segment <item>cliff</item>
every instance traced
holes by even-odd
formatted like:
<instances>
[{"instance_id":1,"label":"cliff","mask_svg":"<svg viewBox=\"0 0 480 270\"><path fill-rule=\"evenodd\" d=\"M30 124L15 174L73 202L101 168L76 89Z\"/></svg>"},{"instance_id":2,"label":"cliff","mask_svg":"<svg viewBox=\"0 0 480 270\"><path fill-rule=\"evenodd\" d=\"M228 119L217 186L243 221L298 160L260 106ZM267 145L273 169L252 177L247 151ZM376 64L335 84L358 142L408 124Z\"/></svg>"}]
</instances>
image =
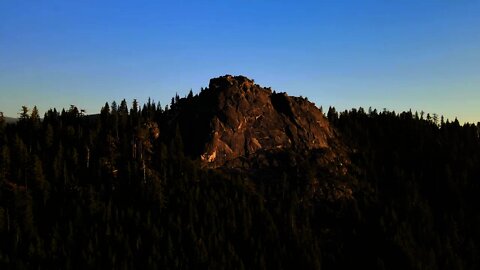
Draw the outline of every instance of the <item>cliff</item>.
<instances>
[{"instance_id":1,"label":"cliff","mask_svg":"<svg viewBox=\"0 0 480 270\"><path fill-rule=\"evenodd\" d=\"M255 166L258 162L258 158L266 153L277 153L287 151L293 151L297 153L307 153L311 151L320 151L322 155L322 163L335 163L341 165L348 162L346 158L346 148L342 143L336 130L330 124L319 108L305 98L289 96L285 93L277 93L269 88L261 87L246 77L227 75L210 80L209 87L196 96L189 99L180 101L175 114L172 118L170 125L179 125L187 152L198 158L207 166L212 168L224 166L236 167Z\"/></svg>"}]
</instances>

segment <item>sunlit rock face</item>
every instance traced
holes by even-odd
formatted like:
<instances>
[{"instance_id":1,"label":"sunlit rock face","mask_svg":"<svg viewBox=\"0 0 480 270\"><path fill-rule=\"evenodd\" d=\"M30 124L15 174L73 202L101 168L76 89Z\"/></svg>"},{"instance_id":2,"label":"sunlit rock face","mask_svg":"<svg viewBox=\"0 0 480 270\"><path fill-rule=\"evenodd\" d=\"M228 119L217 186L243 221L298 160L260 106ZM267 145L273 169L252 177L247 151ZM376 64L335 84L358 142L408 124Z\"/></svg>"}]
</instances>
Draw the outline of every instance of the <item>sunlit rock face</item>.
<instances>
[{"instance_id":1,"label":"sunlit rock face","mask_svg":"<svg viewBox=\"0 0 480 270\"><path fill-rule=\"evenodd\" d=\"M325 159L332 162L343 158L344 147L342 146L337 134L323 114L314 104L303 98L289 96L285 93L276 93L268 88L261 87L246 77L227 75L210 80L209 87L193 98L179 112L175 119L180 123L184 140L187 148L194 155L198 155L203 163L209 167L217 167L227 165L238 165L238 159L246 160L260 152L271 151L293 150L297 152L315 149L324 149Z\"/></svg>"}]
</instances>

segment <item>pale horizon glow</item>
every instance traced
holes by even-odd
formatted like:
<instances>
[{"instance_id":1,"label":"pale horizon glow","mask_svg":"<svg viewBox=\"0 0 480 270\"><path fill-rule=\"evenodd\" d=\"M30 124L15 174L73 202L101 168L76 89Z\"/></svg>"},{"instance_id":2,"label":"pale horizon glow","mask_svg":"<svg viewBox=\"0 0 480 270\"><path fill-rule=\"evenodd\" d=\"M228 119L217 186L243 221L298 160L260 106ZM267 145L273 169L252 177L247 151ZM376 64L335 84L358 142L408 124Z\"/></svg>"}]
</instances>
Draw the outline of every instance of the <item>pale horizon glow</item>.
<instances>
[{"instance_id":1,"label":"pale horizon glow","mask_svg":"<svg viewBox=\"0 0 480 270\"><path fill-rule=\"evenodd\" d=\"M439 114L451 120L457 118L461 122L478 123L480 117L480 2L439 0L412 1L349 0L331 1L244 1L103 1L19 0L0 2L0 110L8 117L18 117L22 104L32 108L35 104L42 114L51 108L66 109L73 104L91 114L98 113L105 102L120 101L125 98L130 106L133 98L144 104L149 97L165 106L176 93L183 97L192 89L195 94L208 85L209 79L227 74L248 76L260 85L295 96L304 96L320 107L336 106L337 111L360 107L392 110L399 112L411 110Z\"/></svg>"}]
</instances>

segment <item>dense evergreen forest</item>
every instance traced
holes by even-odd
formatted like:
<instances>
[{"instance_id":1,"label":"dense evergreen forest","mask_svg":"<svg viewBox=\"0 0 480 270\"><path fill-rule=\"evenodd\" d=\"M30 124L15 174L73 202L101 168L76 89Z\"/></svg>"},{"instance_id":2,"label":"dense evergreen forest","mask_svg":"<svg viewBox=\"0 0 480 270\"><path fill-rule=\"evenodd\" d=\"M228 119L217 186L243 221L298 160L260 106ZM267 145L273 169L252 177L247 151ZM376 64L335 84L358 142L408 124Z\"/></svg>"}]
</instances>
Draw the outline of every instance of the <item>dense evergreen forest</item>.
<instances>
[{"instance_id":1,"label":"dense evergreen forest","mask_svg":"<svg viewBox=\"0 0 480 270\"><path fill-rule=\"evenodd\" d=\"M354 110L338 113L332 107L326 115L351 150L351 164L347 178L353 189L352 200L340 200L311 197L309 171L316 170L306 161L285 168L280 177L265 176L253 179L242 173L202 168L200 161L184 153L184 143L180 131L167 125L171 116L192 98L192 93L186 98L174 98L168 107L149 101L141 107L135 100L129 107L126 101L107 103L96 116L86 115L75 106L60 112L51 109L41 118L36 108L22 107L18 123L6 124L0 117L0 269L344 269L480 269L480 126L446 121L422 113ZM292 151L286 155L300 155Z\"/></svg>"}]
</instances>

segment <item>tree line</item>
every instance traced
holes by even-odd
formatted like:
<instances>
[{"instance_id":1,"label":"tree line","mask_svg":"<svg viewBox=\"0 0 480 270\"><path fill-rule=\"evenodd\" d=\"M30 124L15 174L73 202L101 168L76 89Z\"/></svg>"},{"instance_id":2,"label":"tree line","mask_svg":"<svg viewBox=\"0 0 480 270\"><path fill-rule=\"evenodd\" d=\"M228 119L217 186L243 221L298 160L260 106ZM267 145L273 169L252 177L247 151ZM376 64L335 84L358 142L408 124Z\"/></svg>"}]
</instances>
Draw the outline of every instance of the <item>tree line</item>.
<instances>
[{"instance_id":1,"label":"tree line","mask_svg":"<svg viewBox=\"0 0 480 270\"><path fill-rule=\"evenodd\" d=\"M347 269L362 267L377 269L479 269L480 217L477 210L480 173L480 125L461 124L408 112L400 113L358 109L338 113L332 106L326 115L351 149L351 164L348 175L338 179L315 166L304 154L286 150L285 160L297 159L296 164L285 163L283 170L252 177L241 172L206 169L185 151L181 129L168 125L176 111L189 106L197 96L190 93L186 98L174 97L169 105L164 107L150 100L141 106L135 99L129 107L126 101L106 103L97 115L87 115L75 106L59 112L55 109L47 111L42 120L36 108L22 107L19 122L7 125L0 116L0 263L3 269L87 268L202 269ZM332 200L312 195L312 183L314 179L329 183L348 181L353 189L353 200Z\"/></svg>"}]
</instances>

